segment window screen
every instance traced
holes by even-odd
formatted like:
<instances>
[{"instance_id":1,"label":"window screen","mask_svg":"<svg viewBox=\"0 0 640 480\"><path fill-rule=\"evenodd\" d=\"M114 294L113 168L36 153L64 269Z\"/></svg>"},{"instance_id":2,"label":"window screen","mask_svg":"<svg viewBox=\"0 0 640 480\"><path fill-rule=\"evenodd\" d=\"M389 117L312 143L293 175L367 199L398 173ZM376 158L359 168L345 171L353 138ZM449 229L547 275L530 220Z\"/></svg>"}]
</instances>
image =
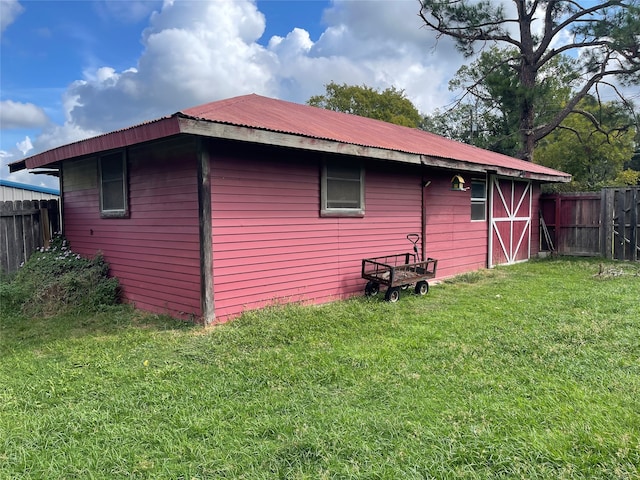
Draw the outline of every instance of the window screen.
<instances>
[{"instance_id":1,"label":"window screen","mask_svg":"<svg viewBox=\"0 0 640 480\"><path fill-rule=\"evenodd\" d=\"M326 215L336 214L351 215L364 215L364 186L362 169L359 164L340 164L336 162L327 162L324 166L323 170L322 187L322 213Z\"/></svg>"},{"instance_id":2,"label":"window screen","mask_svg":"<svg viewBox=\"0 0 640 480\"><path fill-rule=\"evenodd\" d=\"M471 185L471 220L486 220L486 182L483 180L472 180Z\"/></svg>"},{"instance_id":3,"label":"window screen","mask_svg":"<svg viewBox=\"0 0 640 480\"><path fill-rule=\"evenodd\" d=\"M101 213L105 216L124 216L127 212L126 170L125 157L123 152L118 152L100 157L100 177L101 199Z\"/></svg>"}]
</instances>

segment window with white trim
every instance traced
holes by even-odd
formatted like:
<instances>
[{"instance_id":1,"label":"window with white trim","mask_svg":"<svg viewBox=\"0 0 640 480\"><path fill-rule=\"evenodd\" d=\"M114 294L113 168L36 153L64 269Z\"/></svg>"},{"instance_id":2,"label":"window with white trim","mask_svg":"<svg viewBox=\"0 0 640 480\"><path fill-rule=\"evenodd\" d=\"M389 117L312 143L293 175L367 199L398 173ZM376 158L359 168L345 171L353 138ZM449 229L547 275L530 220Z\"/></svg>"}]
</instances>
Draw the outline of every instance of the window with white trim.
<instances>
[{"instance_id":1,"label":"window with white trim","mask_svg":"<svg viewBox=\"0 0 640 480\"><path fill-rule=\"evenodd\" d=\"M485 180L476 179L472 179L471 184L471 221L482 221L486 220L486 207L487 203L486 182Z\"/></svg>"},{"instance_id":2,"label":"window with white trim","mask_svg":"<svg viewBox=\"0 0 640 480\"><path fill-rule=\"evenodd\" d=\"M110 153L99 157L100 195L100 203L101 215L104 217L124 217L128 215L127 175L125 151Z\"/></svg>"},{"instance_id":3,"label":"window with white trim","mask_svg":"<svg viewBox=\"0 0 640 480\"><path fill-rule=\"evenodd\" d=\"M364 216L364 172L360 163L328 160L323 165L321 183L321 216Z\"/></svg>"}]
</instances>

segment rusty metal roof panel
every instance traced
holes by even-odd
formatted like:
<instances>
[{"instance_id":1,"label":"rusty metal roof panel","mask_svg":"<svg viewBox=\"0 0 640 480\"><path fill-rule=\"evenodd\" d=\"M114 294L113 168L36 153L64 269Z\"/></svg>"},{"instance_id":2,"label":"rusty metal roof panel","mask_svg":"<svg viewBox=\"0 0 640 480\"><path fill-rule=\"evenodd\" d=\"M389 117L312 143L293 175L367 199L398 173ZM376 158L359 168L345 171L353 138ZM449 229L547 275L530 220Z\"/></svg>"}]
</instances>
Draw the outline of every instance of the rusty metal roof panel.
<instances>
[{"instance_id":1,"label":"rusty metal roof panel","mask_svg":"<svg viewBox=\"0 0 640 480\"><path fill-rule=\"evenodd\" d=\"M38 168L67 159L184 133L178 117L187 117L206 124L222 124L327 141L419 156L422 163L436 165L439 158L463 170L474 165L484 170L499 170L524 172L559 181L569 181L570 175L546 167L451 140L422 130L400 126L377 120L251 94L213 102L186 109L176 114L59 147L10 164L11 172L26 168Z\"/></svg>"},{"instance_id":2,"label":"rusty metal roof panel","mask_svg":"<svg viewBox=\"0 0 640 480\"><path fill-rule=\"evenodd\" d=\"M54 148L13 163L9 164L10 171L14 172L25 168L33 169L53 164L62 160L89 155L113 149L120 148L179 134L179 125L174 116L160 118L130 127L99 135Z\"/></svg>"},{"instance_id":3,"label":"rusty metal roof panel","mask_svg":"<svg viewBox=\"0 0 640 480\"><path fill-rule=\"evenodd\" d=\"M183 110L182 114L199 119L320 139L432 157L455 160L463 162L510 169L555 176L568 176L555 170L529 162L486 150L439 136L422 130L400 126L377 120L269 98L252 94L211 103Z\"/></svg>"}]
</instances>

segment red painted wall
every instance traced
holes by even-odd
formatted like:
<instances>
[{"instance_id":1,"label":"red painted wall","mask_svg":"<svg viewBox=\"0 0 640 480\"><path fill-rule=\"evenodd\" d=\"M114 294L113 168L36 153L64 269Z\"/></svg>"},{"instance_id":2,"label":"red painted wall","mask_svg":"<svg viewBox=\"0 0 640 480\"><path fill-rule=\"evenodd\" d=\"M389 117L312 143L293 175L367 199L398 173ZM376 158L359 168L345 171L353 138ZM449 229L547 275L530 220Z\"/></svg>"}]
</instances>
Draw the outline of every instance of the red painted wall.
<instances>
[{"instance_id":1,"label":"red painted wall","mask_svg":"<svg viewBox=\"0 0 640 480\"><path fill-rule=\"evenodd\" d=\"M66 163L63 172L63 211L66 236L74 251L90 257L101 250L110 265L110 273L119 278L125 300L144 310L185 318L201 316L200 291L200 261L196 158L193 143L181 141L176 143L164 142L156 149L133 147L128 153L129 198L130 218L101 218L99 208L97 163L95 158Z\"/></svg>"},{"instance_id":2,"label":"red painted wall","mask_svg":"<svg viewBox=\"0 0 640 480\"><path fill-rule=\"evenodd\" d=\"M392 253L406 252L412 250L405 234L421 232L421 198L420 177L415 170L411 173L400 173L401 168L377 165L367 168L365 176L365 218L320 218L320 174L321 158L305 153L303 158L279 150L271 153L255 152L254 159L241 163L229 156L216 156L212 164L212 211L215 316L220 321L246 310L280 302L295 301L318 303L362 293L365 284L361 276L361 259Z\"/></svg>"},{"instance_id":3,"label":"red painted wall","mask_svg":"<svg viewBox=\"0 0 640 480\"><path fill-rule=\"evenodd\" d=\"M432 182L425 190L426 238L427 256L438 259L437 278L451 277L458 274L487 267L488 235L488 221L471 221L471 190L461 191L451 191L451 184L452 173L433 171L424 177ZM475 175L463 174L465 180L468 186L473 178L485 179L482 174Z\"/></svg>"},{"instance_id":4,"label":"red painted wall","mask_svg":"<svg viewBox=\"0 0 640 480\"><path fill-rule=\"evenodd\" d=\"M210 145L214 302L218 322L239 315L244 310L293 301L316 304L363 293L365 282L361 277L361 259L412 250L406 234L421 232L422 206L425 201L427 256L438 259L437 280L487 266L488 221L471 221L470 191L451 191L451 172L368 160L365 175L365 218L320 218L320 190L321 154L213 141ZM195 142L186 139L130 149L129 155L129 218L100 219L96 158L66 162L63 173L65 233L75 251L90 256L101 250L111 266L111 273L120 279L125 299L142 309L184 318L201 316L198 181ZM538 236L537 205L540 187L533 186L532 255L537 252ZM482 175L464 175L467 182ZM423 180L432 182L423 191L422 184Z\"/></svg>"},{"instance_id":5,"label":"red painted wall","mask_svg":"<svg viewBox=\"0 0 640 480\"><path fill-rule=\"evenodd\" d=\"M541 187L539 183L532 182L532 196L531 200L532 204L531 215L531 258L536 257L540 251L540 224L539 215L540 205Z\"/></svg>"}]
</instances>

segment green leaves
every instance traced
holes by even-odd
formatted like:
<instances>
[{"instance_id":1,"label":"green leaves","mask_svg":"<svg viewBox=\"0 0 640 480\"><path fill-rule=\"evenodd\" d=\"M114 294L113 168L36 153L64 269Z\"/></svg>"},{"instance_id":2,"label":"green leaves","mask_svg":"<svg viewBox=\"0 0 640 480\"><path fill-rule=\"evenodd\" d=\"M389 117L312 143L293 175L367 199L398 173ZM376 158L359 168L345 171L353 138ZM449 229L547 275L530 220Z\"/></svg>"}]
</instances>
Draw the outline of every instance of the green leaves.
<instances>
[{"instance_id":1,"label":"green leaves","mask_svg":"<svg viewBox=\"0 0 640 480\"><path fill-rule=\"evenodd\" d=\"M496 128L489 136L499 138L500 142L490 141L482 146L532 161L535 145L557 128L572 110L588 93L600 88L608 89L625 101L616 85L637 85L640 79L640 0L587 2L556 0L543 2L519 0L513 2L517 11L509 17L502 8L503 2L475 2L468 0L424 0L421 4L420 15L426 26L441 36L450 37L465 55L470 56L480 51L477 63L486 62L485 54L487 45L496 45L492 53L494 69L459 71L458 76L471 74L472 82L459 84L481 104L493 99L495 112L485 109L491 116L486 126ZM495 52L508 52L510 71L504 69L503 58ZM555 91L566 97L566 101L551 103ZM560 77L550 76L549 72L563 65ZM511 81L500 84L495 77L499 73ZM505 147L503 140L511 137L518 140ZM502 114L504 123L495 122ZM519 146L517 151L507 151L515 147L514 143ZM476 141L482 141L485 137L475 136ZM487 95L478 95L482 87ZM567 108L556 108L559 104Z\"/></svg>"},{"instance_id":2,"label":"green leaves","mask_svg":"<svg viewBox=\"0 0 640 480\"><path fill-rule=\"evenodd\" d=\"M388 88L381 92L365 85L361 86L352 86L345 84L339 85L334 82L325 85L326 94L313 96L306 102L310 105L334 111L352 114L384 121L391 123L416 128L422 120L420 114L413 104L405 96L403 90L398 90L394 87Z\"/></svg>"},{"instance_id":3,"label":"green leaves","mask_svg":"<svg viewBox=\"0 0 640 480\"><path fill-rule=\"evenodd\" d=\"M71 309L94 311L102 306L116 303L118 295L118 279L108 277L108 265L100 253L90 260L73 252L65 239L58 236L51 241L50 245L35 252L18 272L12 282L4 285L0 293L4 309L20 308L23 313L30 316L42 315L46 316L58 314Z\"/></svg>"},{"instance_id":4,"label":"green leaves","mask_svg":"<svg viewBox=\"0 0 640 480\"><path fill-rule=\"evenodd\" d=\"M449 111L442 113L437 113L431 117L433 130L437 133L484 148L511 156L518 156L523 147L520 135L521 125L521 106L525 101L537 105L534 117L536 124L543 124L551 120L568 100L572 89L578 80L573 61L569 57L558 56L548 63L538 73L536 85L532 88L524 86L518 76L520 60L517 50L492 47L481 53L475 62L461 67L449 84L451 90L464 89L467 93L465 100ZM441 127L453 123L462 124L448 130Z\"/></svg>"},{"instance_id":5,"label":"green leaves","mask_svg":"<svg viewBox=\"0 0 640 480\"><path fill-rule=\"evenodd\" d=\"M560 127L541 142L535 152L537 163L571 173L574 177L571 186L573 190L596 190L604 186L612 186L616 184L625 184L634 179L633 170L621 177L624 165L633 155L635 144L634 140L635 130L631 128L616 128L616 125L624 124L624 110L614 103L599 105L593 98L586 98L578 107L575 113L570 114L563 122ZM632 120L627 115L627 123Z\"/></svg>"},{"instance_id":6,"label":"green leaves","mask_svg":"<svg viewBox=\"0 0 640 480\"><path fill-rule=\"evenodd\" d=\"M458 50L468 57L472 56L476 50L476 42L487 40L494 36L502 37L506 35L505 15L503 6L488 0L473 2L461 1L423 0L420 15L427 25L441 33L450 36L455 40Z\"/></svg>"}]
</instances>

